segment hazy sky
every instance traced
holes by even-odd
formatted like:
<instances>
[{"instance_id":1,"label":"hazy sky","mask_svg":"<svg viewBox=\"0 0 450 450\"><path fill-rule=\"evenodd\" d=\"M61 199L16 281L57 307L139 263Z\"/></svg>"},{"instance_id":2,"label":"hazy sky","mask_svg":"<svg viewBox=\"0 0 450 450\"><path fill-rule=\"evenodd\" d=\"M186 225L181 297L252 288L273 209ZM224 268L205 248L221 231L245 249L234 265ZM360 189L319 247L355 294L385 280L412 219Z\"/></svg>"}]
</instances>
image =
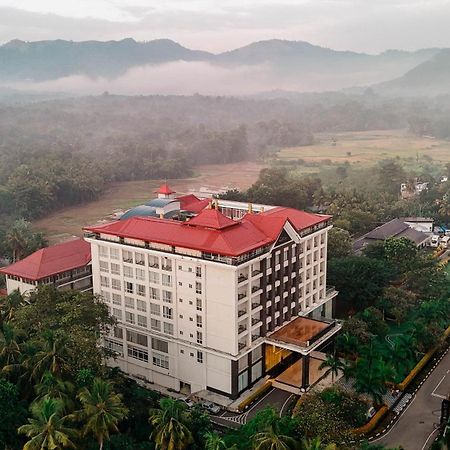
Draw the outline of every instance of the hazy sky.
<instances>
[{"instance_id":1,"label":"hazy sky","mask_svg":"<svg viewBox=\"0 0 450 450\"><path fill-rule=\"evenodd\" d=\"M450 0L75 0L0 0L0 43L16 38L26 40L61 39L83 40L92 39L105 40L132 37L139 41L165 37L173 39L188 47L216 51L226 50L258 40L277 38L307 41L336 49L346 49L371 52L379 52L389 48L410 49L429 47L450 47Z\"/></svg>"}]
</instances>

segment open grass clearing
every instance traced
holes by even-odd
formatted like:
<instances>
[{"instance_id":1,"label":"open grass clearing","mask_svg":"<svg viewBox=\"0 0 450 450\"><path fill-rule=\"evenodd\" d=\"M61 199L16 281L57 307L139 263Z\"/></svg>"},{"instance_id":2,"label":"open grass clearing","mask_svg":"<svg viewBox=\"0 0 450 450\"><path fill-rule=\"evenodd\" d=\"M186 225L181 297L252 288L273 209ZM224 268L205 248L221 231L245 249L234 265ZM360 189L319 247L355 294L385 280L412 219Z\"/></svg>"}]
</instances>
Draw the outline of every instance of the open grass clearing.
<instances>
[{"instance_id":1,"label":"open grass clearing","mask_svg":"<svg viewBox=\"0 0 450 450\"><path fill-rule=\"evenodd\" d=\"M413 162L419 160L430 157L435 162L450 163L450 142L432 138L422 138L412 135L406 130L384 130L380 131L327 133L316 134L316 143L309 146L284 148L278 154L278 159L283 160L292 160L301 159L308 163L315 162L319 163L328 160L332 163L336 164L348 162L353 165L369 166L381 160L394 157L405 159L411 158ZM335 139L335 145L332 144Z\"/></svg>"}]
</instances>

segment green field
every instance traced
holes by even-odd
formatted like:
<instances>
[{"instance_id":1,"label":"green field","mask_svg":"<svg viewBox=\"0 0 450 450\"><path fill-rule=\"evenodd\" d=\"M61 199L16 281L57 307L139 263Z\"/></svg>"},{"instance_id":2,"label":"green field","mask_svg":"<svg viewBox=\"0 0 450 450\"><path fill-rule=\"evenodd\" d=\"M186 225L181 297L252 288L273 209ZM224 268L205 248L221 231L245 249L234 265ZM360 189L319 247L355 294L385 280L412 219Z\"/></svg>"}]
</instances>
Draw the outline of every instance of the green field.
<instances>
[{"instance_id":1,"label":"green field","mask_svg":"<svg viewBox=\"0 0 450 450\"><path fill-rule=\"evenodd\" d=\"M450 142L432 138L421 138L412 135L405 130L386 130L384 131L352 132L334 133L322 133L316 135L316 143L310 146L285 148L278 153L278 159L283 160L294 160L301 159L308 163L327 163L326 159L333 164L346 163L367 166L387 158L398 157L404 159L410 159L412 163L418 160L431 159L435 162L450 163ZM335 145L332 144L335 139Z\"/></svg>"}]
</instances>

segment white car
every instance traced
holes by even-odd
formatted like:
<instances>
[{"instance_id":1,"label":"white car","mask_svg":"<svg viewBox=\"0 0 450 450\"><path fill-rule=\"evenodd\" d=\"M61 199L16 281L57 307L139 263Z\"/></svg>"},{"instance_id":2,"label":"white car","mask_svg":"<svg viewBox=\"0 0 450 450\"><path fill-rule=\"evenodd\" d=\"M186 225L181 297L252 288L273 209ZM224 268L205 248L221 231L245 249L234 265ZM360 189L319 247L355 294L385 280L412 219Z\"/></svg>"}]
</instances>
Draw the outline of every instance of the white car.
<instances>
[{"instance_id":1,"label":"white car","mask_svg":"<svg viewBox=\"0 0 450 450\"><path fill-rule=\"evenodd\" d=\"M185 397L178 399L185 404L189 408L193 407L195 404L195 402L188 397Z\"/></svg>"},{"instance_id":2,"label":"white car","mask_svg":"<svg viewBox=\"0 0 450 450\"><path fill-rule=\"evenodd\" d=\"M210 413L213 414L218 414L221 410L221 408L217 405L211 402L205 401L201 402L200 405Z\"/></svg>"}]
</instances>

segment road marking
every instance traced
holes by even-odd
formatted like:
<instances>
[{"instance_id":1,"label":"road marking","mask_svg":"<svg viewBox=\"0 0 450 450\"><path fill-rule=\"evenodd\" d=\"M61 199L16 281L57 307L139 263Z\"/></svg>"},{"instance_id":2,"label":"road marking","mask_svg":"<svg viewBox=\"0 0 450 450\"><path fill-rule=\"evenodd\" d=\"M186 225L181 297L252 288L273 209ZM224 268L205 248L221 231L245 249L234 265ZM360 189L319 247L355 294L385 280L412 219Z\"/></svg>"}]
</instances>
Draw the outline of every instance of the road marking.
<instances>
[{"instance_id":1,"label":"road marking","mask_svg":"<svg viewBox=\"0 0 450 450\"><path fill-rule=\"evenodd\" d=\"M291 394L283 404L282 408L280 409L279 416L282 417L282 414L284 409L290 401L294 395L295 394Z\"/></svg>"},{"instance_id":2,"label":"road marking","mask_svg":"<svg viewBox=\"0 0 450 450\"><path fill-rule=\"evenodd\" d=\"M438 430L437 428L433 430L427 438L421 450L425 450L427 446L427 444L430 439Z\"/></svg>"},{"instance_id":3,"label":"road marking","mask_svg":"<svg viewBox=\"0 0 450 450\"><path fill-rule=\"evenodd\" d=\"M272 393L273 393L275 389L273 388L271 388L265 395L250 408L248 410L246 413L247 415L267 397Z\"/></svg>"},{"instance_id":4,"label":"road marking","mask_svg":"<svg viewBox=\"0 0 450 450\"><path fill-rule=\"evenodd\" d=\"M446 377L446 375L444 375L431 394L432 396L444 399L446 399L446 397L435 393L435 392L439 387L442 383L443 381Z\"/></svg>"}]
</instances>

